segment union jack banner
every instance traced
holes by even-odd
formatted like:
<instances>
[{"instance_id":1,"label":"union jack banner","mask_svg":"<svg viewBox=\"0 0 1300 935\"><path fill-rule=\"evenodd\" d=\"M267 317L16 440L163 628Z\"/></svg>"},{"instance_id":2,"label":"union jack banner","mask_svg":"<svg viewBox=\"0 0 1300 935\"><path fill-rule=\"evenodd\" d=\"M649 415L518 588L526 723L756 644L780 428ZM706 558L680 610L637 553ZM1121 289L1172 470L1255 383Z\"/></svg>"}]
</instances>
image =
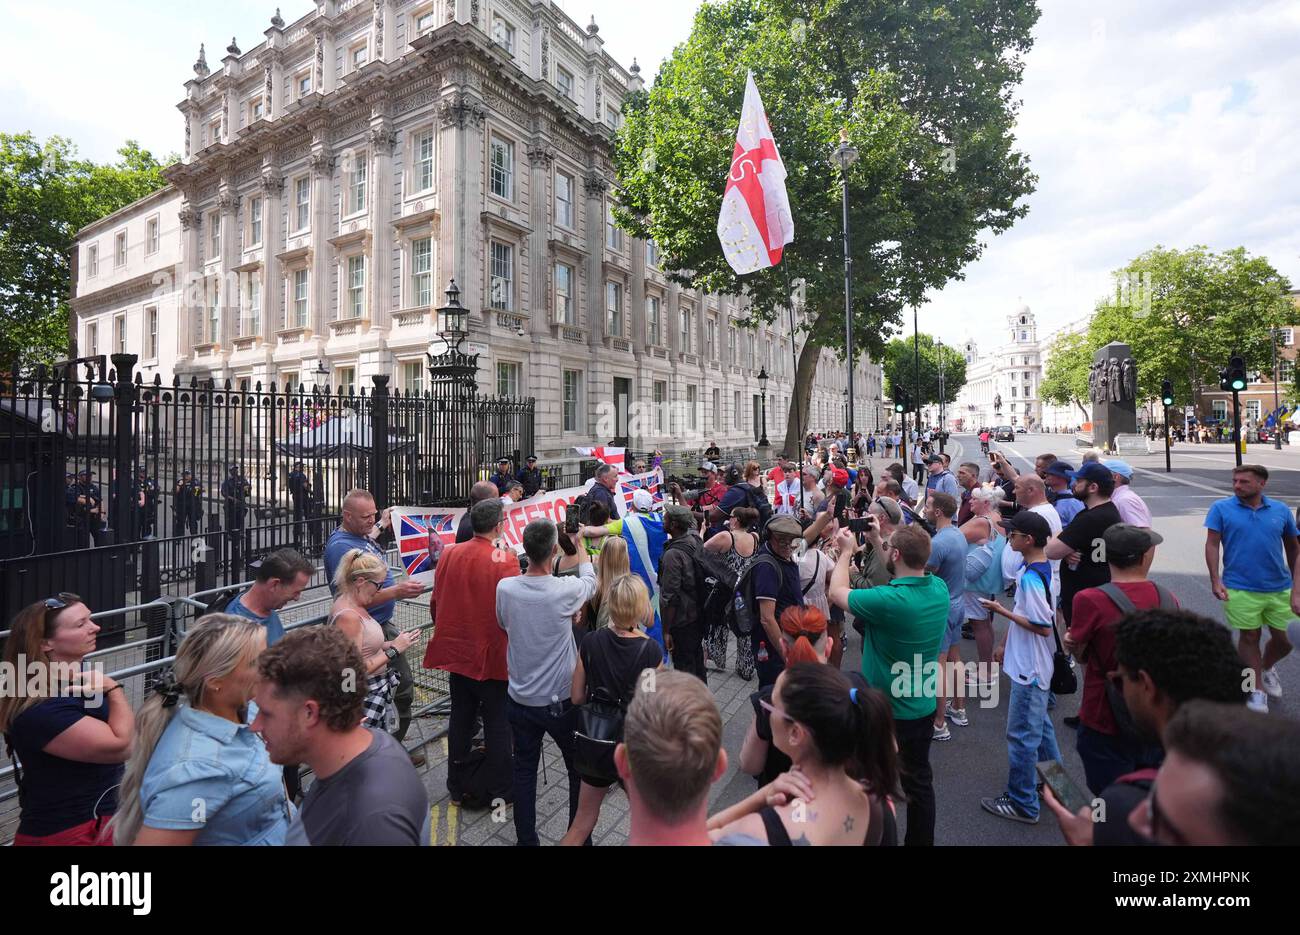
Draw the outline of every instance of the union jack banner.
<instances>
[{"instance_id":1,"label":"union jack banner","mask_svg":"<svg viewBox=\"0 0 1300 935\"><path fill-rule=\"evenodd\" d=\"M399 551L408 576L432 569L429 545L432 537L437 536L442 546L455 544L457 514L445 514L417 515L401 514L398 536ZM441 551L440 547L435 546L435 551Z\"/></svg>"},{"instance_id":2,"label":"union jack banner","mask_svg":"<svg viewBox=\"0 0 1300 935\"><path fill-rule=\"evenodd\" d=\"M622 447L605 447L575 447L574 451L581 456L592 458L616 467L620 473L626 472L625 459L626 449Z\"/></svg>"},{"instance_id":3,"label":"union jack banner","mask_svg":"<svg viewBox=\"0 0 1300 935\"><path fill-rule=\"evenodd\" d=\"M639 489L644 489L651 493L657 504L663 502L662 477L658 471L639 475L625 475L619 479L619 489L622 496L625 510L630 510L634 494Z\"/></svg>"}]
</instances>

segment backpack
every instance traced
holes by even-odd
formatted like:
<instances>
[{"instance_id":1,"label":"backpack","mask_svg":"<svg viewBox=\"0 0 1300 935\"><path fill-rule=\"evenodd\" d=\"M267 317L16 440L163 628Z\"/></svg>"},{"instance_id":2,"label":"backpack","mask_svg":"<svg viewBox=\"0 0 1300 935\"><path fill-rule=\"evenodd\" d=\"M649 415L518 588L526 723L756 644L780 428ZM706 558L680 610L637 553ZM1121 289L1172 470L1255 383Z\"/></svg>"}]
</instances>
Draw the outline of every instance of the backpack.
<instances>
[{"instance_id":1,"label":"backpack","mask_svg":"<svg viewBox=\"0 0 1300 935\"><path fill-rule=\"evenodd\" d=\"M760 487L746 486L745 493L746 505L756 510L759 514L759 529L762 529L773 515L773 509L764 490Z\"/></svg>"},{"instance_id":2,"label":"backpack","mask_svg":"<svg viewBox=\"0 0 1300 935\"><path fill-rule=\"evenodd\" d=\"M1125 702L1122 691L1114 685L1109 678L1104 681L1106 698L1121 736L1132 738L1140 738L1140 733ZM1097 588L1112 601L1124 617L1136 612L1138 608L1117 584L1109 581ZM1158 607L1162 610L1173 610L1177 608L1177 604L1172 593L1155 582L1150 582L1156 589L1159 603Z\"/></svg>"},{"instance_id":3,"label":"backpack","mask_svg":"<svg viewBox=\"0 0 1300 935\"><path fill-rule=\"evenodd\" d=\"M694 575L693 597L700 607L704 606L710 594L710 585L708 580L711 576L711 569L707 567L704 559L705 551L701 543L693 554L684 544L686 537L679 539L671 539L665 544L660 561L659 574L662 578L663 561L669 551L685 551L690 559Z\"/></svg>"},{"instance_id":4,"label":"backpack","mask_svg":"<svg viewBox=\"0 0 1300 935\"><path fill-rule=\"evenodd\" d=\"M740 574L731 599L726 606L724 619L728 627L739 637L748 636L759 623L758 611L754 595L753 576L755 569L762 565L770 566L779 576L780 570L776 557L768 553L760 554L756 552Z\"/></svg>"},{"instance_id":5,"label":"backpack","mask_svg":"<svg viewBox=\"0 0 1300 935\"><path fill-rule=\"evenodd\" d=\"M602 686L595 690L584 704L578 707L578 726L574 731L574 769L582 778L594 780L598 783L613 782L619 778L614 762L614 749L623 739L626 710L620 699L615 698Z\"/></svg>"}]
</instances>

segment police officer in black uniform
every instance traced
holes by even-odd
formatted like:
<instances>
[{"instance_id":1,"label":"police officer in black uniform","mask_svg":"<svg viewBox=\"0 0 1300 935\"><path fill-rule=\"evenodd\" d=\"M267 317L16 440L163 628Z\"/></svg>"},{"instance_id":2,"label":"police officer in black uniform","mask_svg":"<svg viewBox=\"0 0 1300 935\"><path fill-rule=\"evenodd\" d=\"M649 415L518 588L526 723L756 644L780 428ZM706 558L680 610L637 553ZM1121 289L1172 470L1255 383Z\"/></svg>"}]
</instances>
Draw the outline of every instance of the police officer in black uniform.
<instances>
[{"instance_id":1,"label":"police officer in black uniform","mask_svg":"<svg viewBox=\"0 0 1300 935\"><path fill-rule=\"evenodd\" d=\"M160 495L160 490L155 480L148 476L146 468L140 466L132 492L136 505L138 520L138 534L141 539L157 536L158 503Z\"/></svg>"},{"instance_id":2,"label":"police officer in black uniform","mask_svg":"<svg viewBox=\"0 0 1300 935\"><path fill-rule=\"evenodd\" d=\"M533 496L545 487L541 469L537 466L537 455L530 455L526 460L526 467L518 471L516 478L523 487L525 499Z\"/></svg>"},{"instance_id":3,"label":"police officer in black uniform","mask_svg":"<svg viewBox=\"0 0 1300 935\"><path fill-rule=\"evenodd\" d=\"M173 536L193 535L197 533L201 525L202 507L202 489L194 477L192 471L187 469L182 472L182 479L176 483L173 494Z\"/></svg>"},{"instance_id":4,"label":"police officer in black uniform","mask_svg":"<svg viewBox=\"0 0 1300 935\"><path fill-rule=\"evenodd\" d=\"M294 536L295 545L300 547L302 536L302 523L308 509L311 490L311 485L303 469L304 464L300 461L294 463L293 470L289 473L287 483L293 508Z\"/></svg>"},{"instance_id":5,"label":"police officer in black uniform","mask_svg":"<svg viewBox=\"0 0 1300 935\"><path fill-rule=\"evenodd\" d=\"M78 474L72 502L75 509L78 547L86 547L85 537L87 533L95 546L101 545L105 538L104 509L102 491L98 484L92 481L89 469L82 469Z\"/></svg>"},{"instance_id":6,"label":"police officer in black uniform","mask_svg":"<svg viewBox=\"0 0 1300 935\"><path fill-rule=\"evenodd\" d=\"M506 457L500 457L497 462L497 470L489 479L498 489L499 494L504 495L509 485L515 478L510 469L511 463L510 458Z\"/></svg>"},{"instance_id":7,"label":"police officer in black uniform","mask_svg":"<svg viewBox=\"0 0 1300 935\"><path fill-rule=\"evenodd\" d=\"M220 490L225 510L225 527L226 531L243 529L247 508L247 499L251 492L250 486L242 474L241 468L237 465L232 465L229 470L229 476L223 481Z\"/></svg>"}]
</instances>

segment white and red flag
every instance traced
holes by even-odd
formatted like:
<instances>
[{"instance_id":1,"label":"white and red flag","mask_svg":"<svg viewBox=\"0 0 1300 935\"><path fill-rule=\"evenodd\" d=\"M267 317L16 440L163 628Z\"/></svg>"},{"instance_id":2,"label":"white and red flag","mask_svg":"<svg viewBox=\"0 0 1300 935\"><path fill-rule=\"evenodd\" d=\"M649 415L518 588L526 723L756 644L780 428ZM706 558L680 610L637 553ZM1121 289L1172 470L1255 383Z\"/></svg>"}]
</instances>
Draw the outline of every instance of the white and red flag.
<instances>
[{"instance_id":1,"label":"white and red flag","mask_svg":"<svg viewBox=\"0 0 1300 935\"><path fill-rule=\"evenodd\" d=\"M603 463L615 466L621 474L626 472L625 457L626 448L622 447L596 446L598 447L574 447L574 451L581 456L595 459Z\"/></svg>"},{"instance_id":2,"label":"white and red flag","mask_svg":"<svg viewBox=\"0 0 1300 935\"><path fill-rule=\"evenodd\" d=\"M787 174L770 127L751 71L747 76L743 107L717 227L718 234L726 259L735 272L742 275L775 265L781 261L784 246L794 240L794 227L785 182Z\"/></svg>"}]
</instances>

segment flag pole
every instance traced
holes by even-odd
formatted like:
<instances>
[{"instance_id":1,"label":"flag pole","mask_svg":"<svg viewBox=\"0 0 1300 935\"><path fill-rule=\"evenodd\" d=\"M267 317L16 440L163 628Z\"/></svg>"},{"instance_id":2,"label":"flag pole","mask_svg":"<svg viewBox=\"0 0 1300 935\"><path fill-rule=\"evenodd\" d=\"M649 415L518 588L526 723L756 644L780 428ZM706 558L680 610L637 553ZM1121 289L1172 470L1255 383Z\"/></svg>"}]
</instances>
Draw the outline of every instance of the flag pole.
<instances>
[{"instance_id":1,"label":"flag pole","mask_svg":"<svg viewBox=\"0 0 1300 935\"><path fill-rule=\"evenodd\" d=\"M796 329L793 292L784 250L780 265L784 276L787 289L788 307L791 326L791 346L792 350L794 399L795 409L795 426L798 439L798 479L800 510L805 510L805 499L802 478L805 452L801 421L802 406L798 396L798 356L796 348Z\"/></svg>"}]
</instances>

